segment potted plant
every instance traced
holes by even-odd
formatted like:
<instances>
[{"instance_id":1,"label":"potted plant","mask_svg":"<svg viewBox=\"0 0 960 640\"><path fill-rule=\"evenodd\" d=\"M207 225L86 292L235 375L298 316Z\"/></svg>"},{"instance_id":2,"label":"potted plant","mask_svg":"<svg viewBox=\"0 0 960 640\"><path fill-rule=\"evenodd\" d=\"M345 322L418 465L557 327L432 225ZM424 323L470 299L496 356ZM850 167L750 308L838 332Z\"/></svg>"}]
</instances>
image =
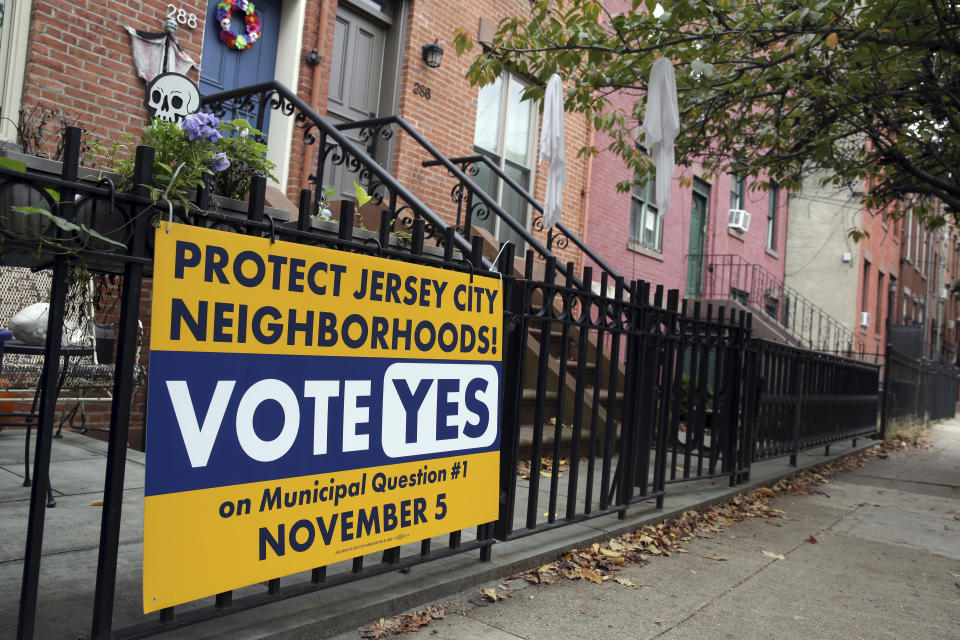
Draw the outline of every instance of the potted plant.
<instances>
[{"instance_id":1,"label":"potted plant","mask_svg":"<svg viewBox=\"0 0 960 640\"><path fill-rule=\"evenodd\" d=\"M216 116L204 113L196 113L188 116L179 124L156 120L145 128L142 143L155 149L151 196L155 200L167 199L187 207L197 189L210 188L213 205L217 210L245 216L247 207L243 201L248 195L253 177L260 175L273 179L272 171L276 165L265 157L266 147L261 141L263 134L242 119L220 121ZM123 177L120 188L132 188L133 160L129 153L118 161L112 160L126 152L126 145L114 145L112 149L98 148L114 172ZM267 212L281 220L289 218L285 211L271 209Z\"/></svg>"}]
</instances>

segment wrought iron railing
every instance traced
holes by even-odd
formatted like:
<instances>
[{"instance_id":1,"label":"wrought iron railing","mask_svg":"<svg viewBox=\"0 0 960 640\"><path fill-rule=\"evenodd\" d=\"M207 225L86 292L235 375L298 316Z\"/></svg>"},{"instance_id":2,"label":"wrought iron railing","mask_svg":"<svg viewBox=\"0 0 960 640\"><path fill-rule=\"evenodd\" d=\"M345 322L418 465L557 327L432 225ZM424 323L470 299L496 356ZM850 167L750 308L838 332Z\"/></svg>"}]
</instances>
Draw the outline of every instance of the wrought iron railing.
<instances>
[{"instance_id":1,"label":"wrought iron railing","mask_svg":"<svg viewBox=\"0 0 960 640\"><path fill-rule=\"evenodd\" d=\"M435 238L438 244L444 241L448 225L415 195L400 183L366 151L342 133L342 129L331 124L284 85L275 81L268 82L206 96L201 99L202 106L217 115L230 111L257 111L256 122L263 123L267 109L294 118L295 126L302 130L302 140L305 147L318 149L315 171L310 177L315 189L310 211L316 213L323 198L324 173L327 162L357 175L357 180L373 198L373 202L385 204L394 224L399 221L409 227L413 219L425 220L427 237ZM473 253L470 240L456 233L452 238L456 248L466 255ZM360 138L365 141L371 130L368 125L362 128L370 130ZM373 134L372 144L380 134L379 130ZM490 262L482 258L482 264L489 268Z\"/></svg>"},{"instance_id":2,"label":"wrought iron railing","mask_svg":"<svg viewBox=\"0 0 960 640\"><path fill-rule=\"evenodd\" d=\"M760 265L749 262L739 255L725 254L688 255L688 260L699 260L705 267L703 289L699 297L706 299L732 299L775 321L783 331L799 345L819 351L842 355L853 354L854 337L852 332L838 320L794 289L786 285L782 278Z\"/></svg>"},{"instance_id":3,"label":"wrought iron railing","mask_svg":"<svg viewBox=\"0 0 960 640\"><path fill-rule=\"evenodd\" d=\"M487 156L480 154L450 158L449 162L459 166L462 172L471 176L476 176L478 172L477 163L482 164L500 180L522 198L540 214L532 220L531 227L537 231L543 231L543 205L532 196L530 192L508 175ZM614 280L622 276L610 266L598 255L578 236L559 221L547 231L546 251L551 251L555 245L558 249L565 249L571 242L578 248ZM474 202L473 190L461 180L451 194L458 206L456 227L468 235L474 218L485 219L489 213L483 201ZM446 165L438 160L428 160L421 163L426 167ZM526 233L522 235L529 244L530 233ZM464 188L468 192L464 198Z\"/></svg>"},{"instance_id":4,"label":"wrought iron railing","mask_svg":"<svg viewBox=\"0 0 960 640\"><path fill-rule=\"evenodd\" d=\"M357 182L365 187L377 203L384 203L395 221L407 226L416 216L425 219L427 237L442 243L446 223L397 181L375 160L379 146L394 137L396 128L403 131L432 158L423 162L423 166L443 166L458 183L451 189L451 198L458 205L456 246L466 253L471 251L467 238L471 237L471 217L495 216L515 233L544 260L553 256L552 247L564 248L572 242L615 280L621 276L561 222L547 232L547 245L543 244L522 224L501 207L494 198L475 183L476 163L483 163L541 214L532 223L533 229L542 230L543 205L487 158L479 155L450 160L402 117L394 115L332 125L279 82L274 81L205 96L201 103L216 114L234 111L256 112L256 123L262 126L268 109L294 118L296 126L302 129L302 139L305 146L318 148L315 169L309 180L314 184L313 212L320 201L327 167L339 167L357 175ZM360 146L342 134L347 131L356 131ZM558 271L566 276L566 265L558 261ZM405 210L411 211L413 216L403 216Z\"/></svg>"},{"instance_id":5,"label":"wrought iron railing","mask_svg":"<svg viewBox=\"0 0 960 640\"><path fill-rule=\"evenodd\" d=\"M888 347L885 357L883 431L887 432L897 423L923 422L927 420L935 420L955 417L960 385L960 369L926 360L913 358Z\"/></svg>"}]
</instances>

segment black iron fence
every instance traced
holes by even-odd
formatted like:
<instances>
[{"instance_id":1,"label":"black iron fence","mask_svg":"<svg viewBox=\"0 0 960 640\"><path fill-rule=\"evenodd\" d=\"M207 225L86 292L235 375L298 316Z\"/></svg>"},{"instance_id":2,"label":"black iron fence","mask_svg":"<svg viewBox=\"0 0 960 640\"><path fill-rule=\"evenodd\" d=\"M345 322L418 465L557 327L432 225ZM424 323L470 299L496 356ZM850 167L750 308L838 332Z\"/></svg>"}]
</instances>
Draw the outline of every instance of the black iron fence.
<instances>
[{"instance_id":1,"label":"black iron fence","mask_svg":"<svg viewBox=\"0 0 960 640\"><path fill-rule=\"evenodd\" d=\"M333 567L317 567L307 575L275 580L180 608L115 624L114 608L127 441L138 328L141 293L152 272L152 225L167 220L468 272L481 268L481 241L467 242L377 168L393 199L398 193L416 211L409 238L394 237L396 209L385 209L376 233L353 229L353 208L346 204L334 234L313 227L311 192L301 194L300 221L283 226L263 212L264 180L256 180L245 216L206 210L207 194L197 193L196 206L184 208L150 200L145 186L120 194L112 186L76 180L79 157L79 130L70 130L61 178L42 177L0 168L0 196L13 185L59 189L60 199L51 204L62 218L76 220L85 206L106 210L122 234L125 248L102 247L81 232L49 230L73 260L83 259L90 270L123 273L120 318L96 584L90 623L94 639L142 637L468 550L488 560L494 540L512 538L607 513L625 514L634 503L654 499L660 504L671 484L724 476L732 485L747 477L751 461L796 453L801 449L876 433L878 367L752 339L750 314L704 303L681 301L679 292L640 281L628 283L601 273L601 295L589 289L594 274L587 268L579 278L572 263L561 267L548 255L543 279L533 279L535 257L528 251L524 278L511 278L512 245L505 245L499 259L505 300L500 488L502 497L499 520L470 530L454 532L442 540L421 540ZM61 343L48 338L45 357L18 626L19 638L34 637ZM67 257L0 233L1 262L23 254L39 268L52 268L48 337L61 335L69 272ZM132 184L147 185L151 173L152 149L140 147ZM425 247L428 223L441 245ZM349 147L358 163L373 162L359 150Z\"/></svg>"},{"instance_id":2,"label":"black iron fence","mask_svg":"<svg viewBox=\"0 0 960 640\"><path fill-rule=\"evenodd\" d=\"M888 346L886 357L883 427L886 434L896 426L955 417L960 376L956 367L949 367L930 361L909 357Z\"/></svg>"},{"instance_id":3,"label":"black iron fence","mask_svg":"<svg viewBox=\"0 0 960 640\"><path fill-rule=\"evenodd\" d=\"M749 386L756 394L748 404L749 421L754 426L749 431L747 448L753 461L789 454L794 465L798 451L840 440L875 435L877 428L878 394L878 370L876 366L849 359L801 349L756 338L749 348L747 371L750 378Z\"/></svg>"}]
</instances>

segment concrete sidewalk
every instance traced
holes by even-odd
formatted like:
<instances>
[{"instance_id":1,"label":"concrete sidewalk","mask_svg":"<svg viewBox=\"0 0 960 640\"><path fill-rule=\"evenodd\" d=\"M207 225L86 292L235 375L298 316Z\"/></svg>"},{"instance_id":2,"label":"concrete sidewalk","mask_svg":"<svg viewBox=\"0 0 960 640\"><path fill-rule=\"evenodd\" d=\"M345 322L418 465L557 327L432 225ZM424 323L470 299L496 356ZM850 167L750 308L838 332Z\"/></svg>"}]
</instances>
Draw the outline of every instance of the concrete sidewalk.
<instances>
[{"instance_id":1,"label":"concrete sidewalk","mask_svg":"<svg viewBox=\"0 0 960 640\"><path fill-rule=\"evenodd\" d=\"M434 627L447 637L536 637L645 635L652 637L668 629L699 634L719 623L735 637L770 637L765 615L785 627L806 629L799 637L834 637L834 631L815 632L803 625L831 621L816 611L817 603L801 606L796 591L810 590L827 606L859 619L873 606L886 616L897 615L902 578L889 578L904 570L915 584L928 572L942 599L951 597L954 610L959 603L950 573L960 574L960 542L952 538L960 527L956 522L960 420L939 427L937 453L912 452L880 462L829 487L832 499L810 496L782 500L791 518L803 518L810 509L811 522L789 522L779 529L762 523L743 523L730 532L737 538L697 543L691 552L639 569L635 582L648 585L637 591L616 585L557 584L543 590L527 588L505 603L469 611L469 616ZM432 601L476 597L479 586L549 562L567 550L725 499L734 493L773 482L796 471L782 457L753 465L751 481L731 491L724 478L671 485L664 509L642 504L633 506L624 521L608 515L494 545L492 562L478 562L477 551L455 555L413 567L409 573L389 572L179 629L169 629L164 638L325 638ZM47 513L36 638L77 638L89 634L101 510L95 503L102 495L106 444L75 434L54 442L51 474L58 505ZM22 487L23 432L0 432L0 621L0 639L13 637L20 591L29 489ZM114 628L140 623L143 478L143 454L132 451L128 453ZM800 470L870 445L862 439L854 449L849 441L832 444L829 457L820 448L799 455ZM941 611L941 625L947 624L943 601L926 597L927 586L916 586L901 599L912 611ZM803 550L801 541L832 524L838 541ZM920 637L960 637L956 619L940 633L920 633ZM727 563L699 559L723 543ZM787 560L772 563L754 547L787 554ZM237 596L267 590L260 583L237 591ZM826 566L818 568L806 557L817 550ZM182 611L213 604L209 598L176 609ZM350 572L350 562L330 567L328 578L335 571ZM726 608L736 597L744 599L746 609ZM866 604L854 590L861 587L874 604ZM754 534L773 537L747 547ZM760 577L773 576L774 587L761 586ZM708 618L721 610L730 614L730 619ZM929 548L950 557L931 559ZM847 591L840 595L831 590L839 585ZM849 566L849 576L835 577ZM919 556L916 565L905 554Z\"/></svg>"},{"instance_id":2,"label":"concrete sidewalk","mask_svg":"<svg viewBox=\"0 0 960 640\"><path fill-rule=\"evenodd\" d=\"M511 598L480 607L477 588L442 600L459 602L445 617L420 631L439 640L477 640L624 638L700 639L705 638L851 639L960 638L960 420L950 420L932 427L933 450L907 450L890 454L887 459L872 459L863 469L842 473L821 488L824 493L776 498L773 505L785 512L785 521L757 519L739 523L714 538L686 543L687 553L653 559L645 566L629 565L618 574L643 587L632 589L610 581L601 585L563 580L544 586L533 586L520 579L510 582ZM338 640L359 638L358 632L339 635ZM764 551L784 555L782 561L763 555ZM724 562L701 556L726 557ZM483 586L496 587L503 579Z\"/></svg>"}]
</instances>

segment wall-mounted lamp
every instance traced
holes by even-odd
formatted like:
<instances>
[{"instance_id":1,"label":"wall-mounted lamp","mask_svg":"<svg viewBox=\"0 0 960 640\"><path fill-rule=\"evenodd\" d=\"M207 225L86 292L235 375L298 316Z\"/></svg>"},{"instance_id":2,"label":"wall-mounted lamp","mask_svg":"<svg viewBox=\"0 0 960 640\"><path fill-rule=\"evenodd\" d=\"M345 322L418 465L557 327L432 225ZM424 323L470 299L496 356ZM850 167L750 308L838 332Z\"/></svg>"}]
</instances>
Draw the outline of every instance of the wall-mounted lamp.
<instances>
[{"instance_id":1,"label":"wall-mounted lamp","mask_svg":"<svg viewBox=\"0 0 960 640\"><path fill-rule=\"evenodd\" d=\"M440 67L442 57L444 53L443 49L439 44L437 38L433 44L425 44L422 48L422 56L426 65L431 68L436 68Z\"/></svg>"},{"instance_id":2,"label":"wall-mounted lamp","mask_svg":"<svg viewBox=\"0 0 960 640\"><path fill-rule=\"evenodd\" d=\"M306 64L312 67L317 65L320 61L317 48L312 48L310 52L305 56L304 61Z\"/></svg>"}]
</instances>

